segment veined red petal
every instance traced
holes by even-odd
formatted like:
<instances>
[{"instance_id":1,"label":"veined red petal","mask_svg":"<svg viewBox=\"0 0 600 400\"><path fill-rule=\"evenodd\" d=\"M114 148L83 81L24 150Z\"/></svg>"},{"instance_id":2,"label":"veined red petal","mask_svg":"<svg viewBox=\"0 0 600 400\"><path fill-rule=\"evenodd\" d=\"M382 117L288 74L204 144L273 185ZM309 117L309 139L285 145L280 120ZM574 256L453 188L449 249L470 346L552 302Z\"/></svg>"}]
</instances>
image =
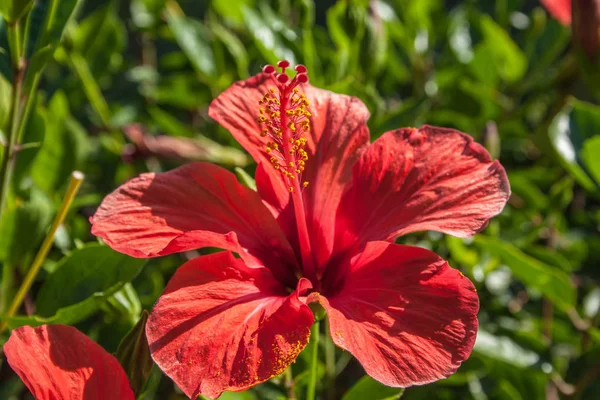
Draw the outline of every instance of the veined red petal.
<instances>
[{"instance_id":1,"label":"veined red petal","mask_svg":"<svg viewBox=\"0 0 600 400\"><path fill-rule=\"evenodd\" d=\"M370 113L365 105L357 98L316 88L308 84L297 86L301 93L305 94L310 103L307 108L310 112L310 131L307 138L306 150L309 157L301 179L310 183L304 191L305 208L309 232L314 248L319 250L315 255L317 263L322 264L327 261L333 246L335 213L342 194L352 177L352 168L369 144L369 134L366 123ZM259 101L268 90L274 86L269 74L259 74L247 80L236 83L216 98L209 107L209 115L231 132L238 142L252 155L259 165L257 172L257 185L258 191L285 230L291 232L296 230L293 212L284 213L289 204L290 198L288 187L282 183L280 173L272 168L265 147L270 138L259 135L262 129L257 121L259 116Z\"/></svg>"},{"instance_id":2,"label":"veined red petal","mask_svg":"<svg viewBox=\"0 0 600 400\"><path fill-rule=\"evenodd\" d=\"M306 85L303 91L311 103L310 110L311 114L311 140L308 144L309 156L304 177L310 183L304 193L307 222L317 268L322 269L330 257L334 242L336 212L343 193L352 179L352 169L369 144L369 131L365 123L370 115L365 105L357 98L319 89Z\"/></svg>"},{"instance_id":3,"label":"veined red petal","mask_svg":"<svg viewBox=\"0 0 600 400\"><path fill-rule=\"evenodd\" d=\"M411 232L431 230L462 237L473 235L485 227L489 219L501 212L511 193L505 171L498 161L492 161L487 151L466 134L452 129L424 126L419 129L410 128L387 132L372 144L354 168L352 189L345 195L338 213L336 245L336 251L375 240L393 240L397 237Z\"/></svg>"},{"instance_id":4,"label":"veined red petal","mask_svg":"<svg viewBox=\"0 0 600 400\"><path fill-rule=\"evenodd\" d=\"M556 19L563 25L570 25L572 17L571 14L571 0L541 0L541 2L551 15Z\"/></svg>"},{"instance_id":5,"label":"veined red petal","mask_svg":"<svg viewBox=\"0 0 600 400\"><path fill-rule=\"evenodd\" d=\"M105 198L93 218L92 233L103 238L105 242L115 250L136 257L155 257L210 246L239 252L248 261L254 262L245 256L245 252L257 258L275 272L280 279L293 278L293 267L296 263L292 248L277 223L256 192L238 183L234 175L221 167L208 163L199 162L186 165L164 173L146 173L127 182Z\"/></svg>"},{"instance_id":6,"label":"veined red petal","mask_svg":"<svg viewBox=\"0 0 600 400\"><path fill-rule=\"evenodd\" d=\"M178 269L154 308L148 320L146 331L153 359L166 374L192 399L201 394L212 398L218 396L224 391L240 391L265 381L283 372L295 359L308 342L313 315L308 307L297 298L311 286L306 279L301 280L296 291L290 294L273 277L267 268L248 268L242 260L234 258L230 252L222 252L193 259Z\"/></svg>"},{"instance_id":7,"label":"veined red petal","mask_svg":"<svg viewBox=\"0 0 600 400\"><path fill-rule=\"evenodd\" d=\"M309 301L319 301L327 311L330 324L330 332L335 343L355 356L370 376L388 386L401 387L424 384L450 376L470 354L475 341L478 324L476 315L479 307L479 301L472 283L458 271L449 267L445 261L426 249L398 245L385 242L372 242L344 268L342 283L337 293L326 297L314 294L309 295Z\"/></svg>"},{"instance_id":8,"label":"veined red petal","mask_svg":"<svg viewBox=\"0 0 600 400\"><path fill-rule=\"evenodd\" d=\"M125 372L115 357L108 353L99 345L73 327L62 325L44 325L33 328L26 326L14 329L4 348L7 360L12 369L16 372L37 400L100 400L111 399L134 400L134 395Z\"/></svg>"}]
</instances>

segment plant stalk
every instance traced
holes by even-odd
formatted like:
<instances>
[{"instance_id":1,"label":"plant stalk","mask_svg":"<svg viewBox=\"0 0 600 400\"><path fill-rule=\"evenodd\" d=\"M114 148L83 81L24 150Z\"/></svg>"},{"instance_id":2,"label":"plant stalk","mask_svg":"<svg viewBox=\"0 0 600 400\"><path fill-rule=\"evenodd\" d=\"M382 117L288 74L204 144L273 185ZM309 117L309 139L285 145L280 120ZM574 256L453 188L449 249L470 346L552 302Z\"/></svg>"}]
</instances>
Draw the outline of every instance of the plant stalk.
<instances>
[{"instance_id":1,"label":"plant stalk","mask_svg":"<svg viewBox=\"0 0 600 400\"><path fill-rule=\"evenodd\" d=\"M311 357L310 370L310 378L307 391L307 400L315 400L316 389L317 381L318 357L320 328L320 323L316 319L311 328L311 334L310 339L313 344Z\"/></svg>"},{"instance_id":2,"label":"plant stalk","mask_svg":"<svg viewBox=\"0 0 600 400\"><path fill-rule=\"evenodd\" d=\"M80 171L74 171L71 176L68 188L60 208L44 240L29 269L27 274L7 311L4 316L4 320L0 325L0 333L6 328L8 319L14 315L18 310L36 278L51 247L57 230L63 222L85 176Z\"/></svg>"}]
</instances>

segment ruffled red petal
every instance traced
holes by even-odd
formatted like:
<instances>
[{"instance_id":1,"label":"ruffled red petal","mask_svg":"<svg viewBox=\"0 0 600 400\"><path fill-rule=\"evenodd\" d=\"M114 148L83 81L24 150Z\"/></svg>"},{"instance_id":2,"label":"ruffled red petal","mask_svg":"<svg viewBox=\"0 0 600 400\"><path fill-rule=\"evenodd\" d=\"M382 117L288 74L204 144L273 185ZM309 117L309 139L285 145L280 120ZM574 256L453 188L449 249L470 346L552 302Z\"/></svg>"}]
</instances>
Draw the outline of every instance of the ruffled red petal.
<instances>
[{"instance_id":1,"label":"ruffled red petal","mask_svg":"<svg viewBox=\"0 0 600 400\"><path fill-rule=\"evenodd\" d=\"M26 326L14 330L3 349L10 366L19 376L37 400L103 400L107 399L134 400L134 395L125 372L115 357L108 353L99 345L73 327L62 325L44 325L34 328Z\"/></svg>"},{"instance_id":2,"label":"ruffled red petal","mask_svg":"<svg viewBox=\"0 0 600 400\"><path fill-rule=\"evenodd\" d=\"M100 237L115 250L136 257L153 257L205 247L217 247L238 252L249 262L254 263L245 253L252 255L274 271L280 279L287 280L293 278L293 268L296 264L292 248L277 223L256 192L238 183L234 175L222 168L212 164L199 162L186 165L164 173L146 173L127 182L105 198L92 219L92 233Z\"/></svg>"},{"instance_id":3,"label":"ruffled red petal","mask_svg":"<svg viewBox=\"0 0 600 400\"><path fill-rule=\"evenodd\" d=\"M154 308L148 320L146 331L153 359L166 374L192 399L201 394L212 398L218 396L224 391L240 391L265 381L283 372L295 359L308 342L313 316L310 308L299 300L298 294L307 290L311 284L301 279L298 290L290 294L275 280L267 268L248 268L241 259L236 259L227 251L197 258L188 262L178 269Z\"/></svg>"},{"instance_id":4,"label":"ruffled red petal","mask_svg":"<svg viewBox=\"0 0 600 400\"><path fill-rule=\"evenodd\" d=\"M458 271L449 267L445 261L426 249L397 245L384 242L370 242L365 250L346 265L337 277L341 279L334 293L325 297L315 294L309 295L309 300L320 302L327 311L330 324L330 332L335 343L355 356L370 376L388 386L401 387L424 384L450 376L470 354L475 341L478 324L476 316L480 304L472 283Z\"/></svg>"},{"instance_id":5,"label":"ruffled red petal","mask_svg":"<svg viewBox=\"0 0 600 400\"><path fill-rule=\"evenodd\" d=\"M376 240L393 240L398 236L413 232L431 230L462 237L473 235L485 227L489 219L501 212L511 193L505 171L498 161L492 161L487 151L469 136L456 130L429 126L418 129L410 128L388 132L372 144L354 168L352 188L345 195L338 213L336 245L336 251Z\"/></svg>"}]
</instances>

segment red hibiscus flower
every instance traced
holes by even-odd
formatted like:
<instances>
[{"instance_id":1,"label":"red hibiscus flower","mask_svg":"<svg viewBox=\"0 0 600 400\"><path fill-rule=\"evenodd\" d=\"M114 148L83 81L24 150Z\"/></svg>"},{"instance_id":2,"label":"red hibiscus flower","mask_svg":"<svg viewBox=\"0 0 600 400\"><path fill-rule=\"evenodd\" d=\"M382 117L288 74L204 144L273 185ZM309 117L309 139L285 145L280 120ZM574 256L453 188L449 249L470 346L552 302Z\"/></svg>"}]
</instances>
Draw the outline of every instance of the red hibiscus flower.
<instances>
[{"instance_id":1,"label":"red hibiscus flower","mask_svg":"<svg viewBox=\"0 0 600 400\"><path fill-rule=\"evenodd\" d=\"M291 80L285 72L288 62L279 62L282 73L268 65L260 75L233 85L212 102L208 113L237 138L258 164L256 175L257 192L241 185L228 170L206 163L192 163L162 174L146 173L128 182L106 197L93 218L93 232L116 250L137 257L153 257L209 246L229 250L189 261L177 270L150 316L146 331L155 363L191 398L200 393L215 398L223 391L241 391L283 372L307 344L314 317L307 303L319 302L328 313L332 338L337 345L355 355L369 375L387 385L403 387L431 382L451 375L470 354L475 340L479 302L472 283L429 250L393 244L397 236L430 229L462 237L474 234L503 209L510 192L504 168L469 136L455 130L428 126L390 131L370 145L367 125L368 111L360 99L310 87L304 66L296 66L297 76Z\"/></svg>"},{"instance_id":2,"label":"red hibiscus flower","mask_svg":"<svg viewBox=\"0 0 600 400\"><path fill-rule=\"evenodd\" d=\"M26 326L13 330L11 336L3 348L9 365L20 377L37 400L103 400L108 399L131 400L135 398L127 377L119 362L99 345L73 327L62 325L44 325L34 328Z\"/></svg>"}]
</instances>

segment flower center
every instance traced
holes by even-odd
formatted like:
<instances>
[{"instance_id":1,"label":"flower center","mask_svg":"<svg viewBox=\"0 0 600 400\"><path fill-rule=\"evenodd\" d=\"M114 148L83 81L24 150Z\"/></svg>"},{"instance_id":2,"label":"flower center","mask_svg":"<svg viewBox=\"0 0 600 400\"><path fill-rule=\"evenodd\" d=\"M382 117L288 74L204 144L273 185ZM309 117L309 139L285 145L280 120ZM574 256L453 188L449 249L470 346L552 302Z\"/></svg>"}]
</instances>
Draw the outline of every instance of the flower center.
<instances>
[{"instance_id":1,"label":"flower center","mask_svg":"<svg viewBox=\"0 0 600 400\"><path fill-rule=\"evenodd\" d=\"M263 126L260 136L269 138L265 150L273 167L281 173L288 190L292 193L308 186L308 181L302 182L302 176L308 156L305 150L307 140L305 136L310 130L310 123L309 118L311 114L307 109L310 103L304 94L300 94L297 85L308 82L307 69L302 65L295 66L296 76L291 80L285 71L290 65L288 61L282 60L276 65L282 70L278 74L275 67L268 65L263 68L263 72L270 74L276 88L270 88L259 102L259 109L260 115L257 121Z\"/></svg>"},{"instance_id":2,"label":"flower center","mask_svg":"<svg viewBox=\"0 0 600 400\"><path fill-rule=\"evenodd\" d=\"M307 223L303 195L303 191L308 185L309 181L302 181L302 175L308 158L308 154L305 149L307 142L306 136L310 131L310 119L311 113L307 110L310 103L304 94L300 94L297 86L308 82L307 68L301 64L295 67L296 75L292 80L285 71L290 65L289 61L283 60L277 63L280 73L274 66L268 65L263 68L263 72L270 75L275 86L267 91L259 102L260 110L258 121L262 126L261 136L269 138L265 150L268 155L273 168L281 172L281 176L291 195L296 221L302 264L303 276L315 283L317 280Z\"/></svg>"}]
</instances>

